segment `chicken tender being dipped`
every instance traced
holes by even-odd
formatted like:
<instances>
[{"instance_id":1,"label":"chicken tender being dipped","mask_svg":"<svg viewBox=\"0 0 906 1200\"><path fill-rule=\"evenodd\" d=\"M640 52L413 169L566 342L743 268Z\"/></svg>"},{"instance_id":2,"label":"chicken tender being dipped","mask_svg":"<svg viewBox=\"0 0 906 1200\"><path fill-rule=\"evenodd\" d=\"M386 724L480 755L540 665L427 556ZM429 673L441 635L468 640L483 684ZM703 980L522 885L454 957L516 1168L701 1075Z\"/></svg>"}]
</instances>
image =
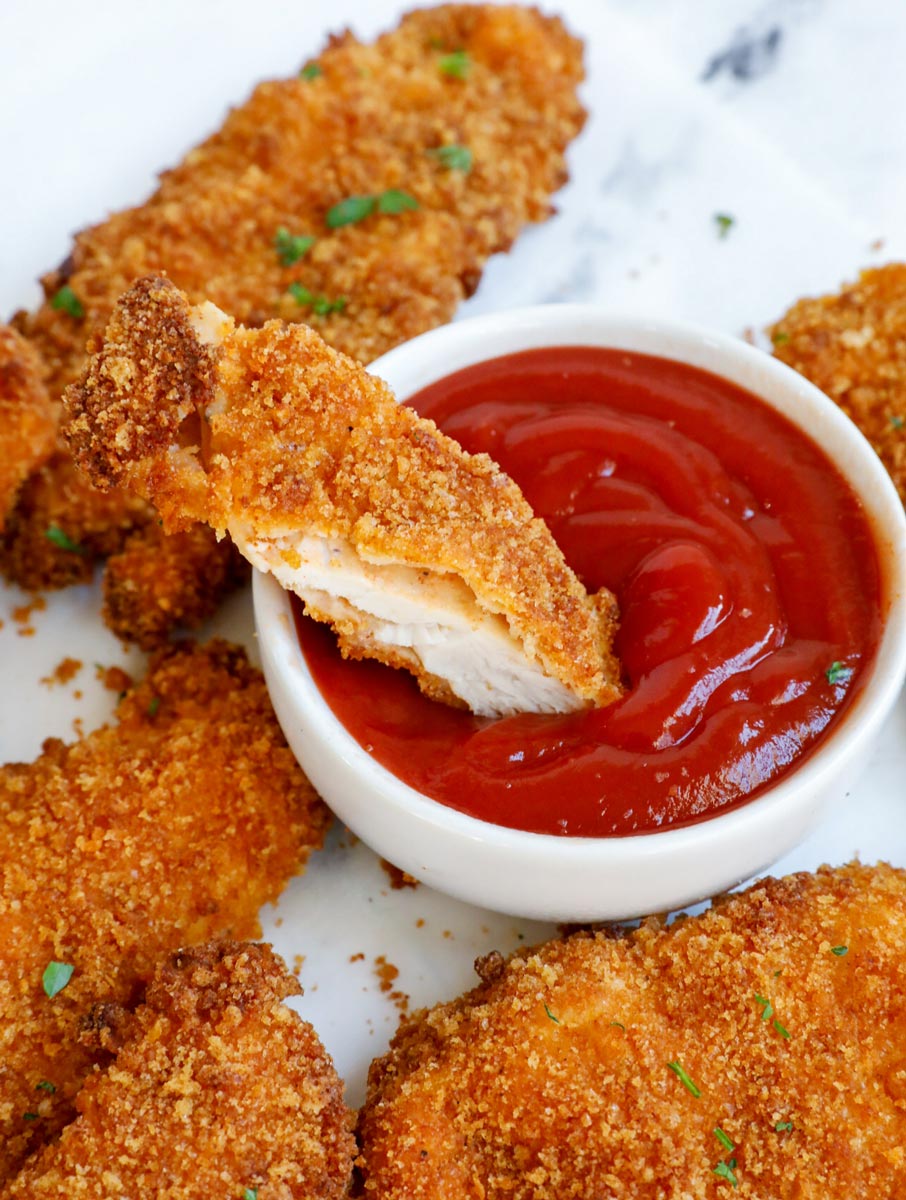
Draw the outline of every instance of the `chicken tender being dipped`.
<instances>
[{"instance_id":1,"label":"chicken tender being dipped","mask_svg":"<svg viewBox=\"0 0 906 1200\"><path fill-rule=\"evenodd\" d=\"M723 1195L755 1200L837 1200L906 1195L906 969L902 932L906 924L906 871L853 864L758 882L744 893L719 898L708 912L666 926L654 920L629 933L583 933L515 954L508 962L495 954L477 964L483 983L461 999L412 1015L399 1030L387 1055L373 1063L359 1131L363 1194L387 1200L564 1200L706 1200Z\"/></svg>"},{"instance_id":2,"label":"chicken tender being dipped","mask_svg":"<svg viewBox=\"0 0 906 1200\"><path fill-rule=\"evenodd\" d=\"M333 627L347 656L374 658L412 671L427 695L492 716L521 711L569 711L614 700L620 692L618 668L611 651L616 605L609 591L590 598L573 574L543 521L536 518L518 488L486 455L470 455L428 421L396 402L389 388L304 326L273 322L257 330L242 329L210 303L195 307L167 280L141 280L123 297L79 384L67 391L67 431L76 460L99 485L125 485L152 500L170 530L200 520L229 535L246 558L303 598L308 613Z\"/></svg>"},{"instance_id":3,"label":"chicken tender being dipped","mask_svg":"<svg viewBox=\"0 0 906 1200\"><path fill-rule=\"evenodd\" d=\"M267 945L226 941L180 951L157 969L144 1001L133 1013L99 1002L87 1023L91 1037L116 1055L111 1065L90 1075L75 1100L76 1115L57 1140L35 1155L0 1193L0 1200L65 1198L91 1200L208 1200L212 1197L258 1197L262 1200L336 1200L347 1195L354 1151L350 1114L343 1101L341 1081L313 1029L281 1001L302 990ZM52 1099L38 1092L43 1106Z\"/></svg>"},{"instance_id":4,"label":"chicken tender being dipped","mask_svg":"<svg viewBox=\"0 0 906 1200\"><path fill-rule=\"evenodd\" d=\"M0 1182L14 1172L30 1152L54 1137L71 1117L73 1098L94 1059L78 1039L85 1010L98 999L130 1005L165 954L219 934L248 938L259 934L258 910L276 897L322 841L329 816L285 745L259 672L249 666L244 651L219 641L200 649L183 644L153 661L147 678L120 702L117 722L70 746L51 739L36 762L0 767Z\"/></svg>"},{"instance_id":5,"label":"chicken tender being dipped","mask_svg":"<svg viewBox=\"0 0 906 1200\"><path fill-rule=\"evenodd\" d=\"M42 380L41 368L35 350L12 328L0 325L0 532L4 526L7 514L14 503L18 490L28 475L50 456L55 444L57 409L52 403Z\"/></svg>"}]
</instances>

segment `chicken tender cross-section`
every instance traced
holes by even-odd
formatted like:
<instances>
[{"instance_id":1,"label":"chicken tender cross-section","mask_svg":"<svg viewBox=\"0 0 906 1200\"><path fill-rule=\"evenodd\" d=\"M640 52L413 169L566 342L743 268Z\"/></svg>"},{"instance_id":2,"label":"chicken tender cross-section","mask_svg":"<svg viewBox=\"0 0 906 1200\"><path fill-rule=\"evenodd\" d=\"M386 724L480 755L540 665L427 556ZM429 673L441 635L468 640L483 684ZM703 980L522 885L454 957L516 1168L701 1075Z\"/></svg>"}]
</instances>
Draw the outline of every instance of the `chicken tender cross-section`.
<instances>
[{"instance_id":1,"label":"chicken tender cross-section","mask_svg":"<svg viewBox=\"0 0 906 1200\"><path fill-rule=\"evenodd\" d=\"M856 282L843 287L839 293L799 300L769 331L777 357L798 371L834 400L861 429L883 461L903 499L906 503L906 264L896 263L862 272Z\"/></svg>"},{"instance_id":2,"label":"chicken tender cross-section","mask_svg":"<svg viewBox=\"0 0 906 1200\"><path fill-rule=\"evenodd\" d=\"M18 314L18 322L46 362L53 398L83 370L85 341L104 327L117 298L138 276L165 271L196 303L208 297L246 325L257 326L274 317L314 324L330 344L365 362L420 332L446 322L460 301L474 291L488 256L508 248L524 226L549 216L551 195L567 180L564 152L585 121L576 90L582 76L582 46L557 20L521 6L454 5L416 10L370 46L347 34L333 38L320 56L293 78L259 84L248 101L231 112L221 128L166 174L151 199L79 234L67 262L44 278L45 303L33 314ZM24 586L59 586L89 572L91 557L112 552L101 537L84 538L81 561L45 542L45 526L20 515L15 550L5 557L4 570ZM136 538L118 574L139 591L151 574L156 545ZM83 509L95 503L97 525L110 521L116 534L123 503L88 493L79 499ZM204 578L209 548L197 559L186 552L185 584ZM46 486L62 493L70 484L64 462L47 468ZM193 606L175 594L170 609L175 614ZM147 639L148 625L133 631ZM211 583L212 605L220 598Z\"/></svg>"},{"instance_id":3,"label":"chicken tender cross-section","mask_svg":"<svg viewBox=\"0 0 906 1200\"><path fill-rule=\"evenodd\" d=\"M272 322L258 330L242 329L210 303L195 307L166 279L140 280L120 302L81 382L68 391L68 434L77 461L99 483L124 484L152 500L171 529L200 519L230 536L246 558L302 597L311 616L333 625L346 655L372 657L412 671L427 694L490 716L517 711L567 711L614 699L619 692L618 671L610 651L615 605L608 592L591 599L568 568L546 525L534 515L518 488L486 455L469 455L435 426L395 400L387 385L326 344L311 328Z\"/></svg>"},{"instance_id":4,"label":"chicken tender cross-section","mask_svg":"<svg viewBox=\"0 0 906 1200\"><path fill-rule=\"evenodd\" d=\"M92 1036L118 1051L112 1064L88 1077L76 1100L77 1115L57 1139L32 1158L0 1194L0 1200L58 1198L94 1200L204 1200L255 1196L260 1200L338 1200L347 1193L355 1147L339 1078L312 1028L281 1002L301 989L267 945L223 941L179 952L157 970L144 1003L132 1014L99 1004L91 1015Z\"/></svg>"},{"instance_id":5,"label":"chicken tender cross-section","mask_svg":"<svg viewBox=\"0 0 906 1200\"><path fill-rule=\"evenodd\" d=\"M259 907L274 899L323 839L328 815L286 745L273 714L261 674L249 666L243 650L214 641L205 648L180 647L158 657L145 680L119 703L118 722L70 746L51 739L37 762L0 768L0 1181L15 1170L31 1150L55 1136L71 1116L73 1097L93 1060L78 1038L82 1015L97 998L130 1004L164 954L217 935L257 937Z\"/></svg>"},{"instance_id":6,"label":"chicken tender cross-section","mask_svg":"<svg viewBox=\"0 0 906 1200\"><path fill-rule=\"evenodd\" d=\"M0 533L20 487L29 474L50 456L55 443L58 408L51 401L43 382L40 364L34 349L12 328L0 325Z\"/></svg>"},{"instance_id":7,"label":"chicken tender cross-section","mask_svg":"<svg viewBox=\"0 0 906 1200\"><path fill-rule=\"evenodd\" d=\"M484 983L459 1000L414 1014L399 1030L388 1054L373 1064L359 1130L364 1195L388 1200L702 1200L724 1195L761 1200L849 1200L853 1197L906 1195L906 871L853 864L756 884L741 894L720 898L707 913L665 926L652 920L628 935L583 933L502 959L493 955L477 964Z\"/></svg>"}]
</instances>

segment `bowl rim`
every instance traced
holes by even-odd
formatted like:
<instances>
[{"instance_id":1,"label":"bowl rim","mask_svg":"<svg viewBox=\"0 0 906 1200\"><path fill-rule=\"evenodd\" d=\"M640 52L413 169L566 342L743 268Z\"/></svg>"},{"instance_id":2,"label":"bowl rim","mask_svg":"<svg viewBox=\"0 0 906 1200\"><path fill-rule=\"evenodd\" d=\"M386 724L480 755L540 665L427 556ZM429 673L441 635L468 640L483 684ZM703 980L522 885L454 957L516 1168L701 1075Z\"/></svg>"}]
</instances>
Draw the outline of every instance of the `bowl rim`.
<instances>
[{"instance_id":1,"label":"bowl rim","mask_svg":"<svg viewBox=\"0 0 906 1200\"><path fill-rule=\"evenodd\" d=\"M255 572L253 582L256 623L261 640L287 625L296 652L291 658L295 677L289 680L286 655L274 656L309 732L327 744L376 794L402 814L464 838L536 858L539 853L555 855L561 862L605 866L633 854L640 861L675 855L693 844L699 853L728 839L745 838L781 819L793 795L812 797L877 730L897 698L906 674L906 514L892 481L868 441L837 405L806 379L769 354L740 339L687 322L625 315L592 304L554 304L526 307L459 320L423 334L391 350L368 366L368 372L386 380L402 402L428 385L465 367L510 353L560 346L604 346L681 361L734 382L789 418L831 458L826 441L848 442L849 460L838 468L859 496L874 531L882 568L883 624L876 654L845 713L826 737L799 765L759 796L695 822L637 834L592 837L537 833L495 824L464 814L416 790L374 759L343 726L317 688L297 639L290 597L271 577ZM872 485L869 493L853 479L853 471ZM786 401L775 404L776 394L764 394L774 387ZM808 425L814 418L822 424L818 433ZM787 407L795 400L800 420Z\"/></svg>"}]
</instances>

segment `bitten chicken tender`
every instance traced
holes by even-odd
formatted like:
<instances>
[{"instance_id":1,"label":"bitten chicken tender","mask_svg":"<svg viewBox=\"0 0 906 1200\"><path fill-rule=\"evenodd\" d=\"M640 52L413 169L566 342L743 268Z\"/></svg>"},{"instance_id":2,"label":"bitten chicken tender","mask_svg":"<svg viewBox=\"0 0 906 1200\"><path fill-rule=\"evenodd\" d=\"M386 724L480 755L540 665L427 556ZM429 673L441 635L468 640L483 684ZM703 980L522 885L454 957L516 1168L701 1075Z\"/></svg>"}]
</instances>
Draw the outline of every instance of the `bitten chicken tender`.
<instances>
[{"instance_id":1,"label":"bitten chicken tender","mask_svg":"<svg viewBox=\"0 0 906 1200\"><path fill-rule=\"evenodd\" d=\"M484 982L460 1000L412 1015L398 1032L387 1055L373 1064L359 1130L364 1194L387 1200L696 1200L724 1195L761 1200L834 1200L906 1196L906 871L853 864L759 882L740 894L720 898L706 914L665 925L651 920L630 934L583 933L502 959L498 954L476 963Z\"/></svg>"},{"instance_id":2,"label":"bitten chicken tender","mask_svg":"<svg viewBox=\"0 0 906 1200\"><path fill-rule=\"evenodd\" d=\"M108 1005L96 1005L89 1022L92 1036L117 1051L113 1063L89 1076L75 1100L77 1115L56 1140L34 1156L0 1194L0 1200L59 1198L94 1200L204 1200L256 1196L258 1200L330 1200L347 1195L354 1145L340 1080L313 1029L281 1002L301 989L269 947L252 943L216 942L191 950L181 950L155 972L144 1003L132 1014ZM54 1097L40 1093L39 1107L50 1107Z\"/></svg>"},{"instance_id":3,"label":"bitten chicken tender","mask_svg":"<svg viewBox=\"0 0 906 1200\"><path fill-rule=\"evenodd\" d=\"M203 648L182 646L156 658L146 679L120 702L117 722L70 746L51 739L35 763L0 768L0 1181L16 1170L29 1152L55 1136L72 1115L72 1100L93 1059L77 1041L83 1012L100 997L119 1004L130 1004L164 954L218 934L257 936L259 907L275 898L323 839L328 815L286 745L273 714L261 674L249 666L243 650L216 641ZM54 962L74 968L59 994L49 995L45 970Z\"/></svg>"},{"instance_id":4,"label":"bitten chicken tender","mask_svg":"<svg viewBox=\"0 0 906 1200\"><path fill-rule=\"evenodd\" d=\"M802 374L835 401L861 429L883 461L905 503L906 499L906 264L896 263L862 272L855 283L844 286L840 293L800 300L769 330L776 356Z\"/></svg>"},{"instance_id":5,"label":"bitten chicken tender","mask_svg":"<svg viewBox=\"0 0 906 1200\"><path fill-rule=\"evenodd\" d=\"M12 328L0 324L0 533L18 491L28 474L50 456L55 442L57 409L52 403L42 380L40 364L34 349Z\"/></svg>"},{"instance_id":6,"label":"bitten chicken tender","mask_svg":"<svg viewBox=\"0 0 906 1200\"><path fill-rule=\"evenodd\" d=\"M208 297L248 325L257 326L274 317L314 324L330 344L366 362L407 338L448 320L459 302L475 289L488 256L508 248L525 224L549 216L551 195L567 178L563 151L585 121L576 90L582 76L582 46L560 23L531 8L457 5L417 10L372 45L362 45L349 33L336 38L297 78L260 84L247 102L230 113L221 129L164 176L150 200L78 235L70 258L42 281L47 300L35 314L19 314L18 323L44 357L54 398L83 371L85 341L104 328L117 298L135 279L150 272L165 272L197 302ZM45 525L19 514L16 551L6 558L6 572L33 588L43 572L49 586L65 582L77 564L45 542ZM139 565L142 539L131 542L132 584L141 589L153 568ZM211 552L206 547L200 561L187 557L199 577ZM100 522L112 501L97 498ZM86 539L84 570L95 543ZM145 551L146 563L157 553L153 542ZM61 489L66 487L66 466L60 463Z\"/></svg>"},{"instance_id":7,"label":"bitten chicken tender","mask_svg":"<svg viewBox=\"0 0 906 1200\"><path fill-rule=\"evenodd\" d=\"M99 484L123 484L152 500L171 530L201 520L230 535L245 557L301 596L310 614L334 627L346 655L375 658L412 671L427 694L489 716L516 711L563 711L611 701L619 694L619 673L610 649L616 606L609 592L591 600L567 565L544 522L536 518L518 488L486 455L470 455L432 423L396 401L387 385L332 348L308 327L271 322L259 330L242 329L210 303L193 308L169 281L151 278L137 282L116 307L103 340L95 338L84 380L67 391L67 432L77 463Z\"/></svg>"}]
</instances>

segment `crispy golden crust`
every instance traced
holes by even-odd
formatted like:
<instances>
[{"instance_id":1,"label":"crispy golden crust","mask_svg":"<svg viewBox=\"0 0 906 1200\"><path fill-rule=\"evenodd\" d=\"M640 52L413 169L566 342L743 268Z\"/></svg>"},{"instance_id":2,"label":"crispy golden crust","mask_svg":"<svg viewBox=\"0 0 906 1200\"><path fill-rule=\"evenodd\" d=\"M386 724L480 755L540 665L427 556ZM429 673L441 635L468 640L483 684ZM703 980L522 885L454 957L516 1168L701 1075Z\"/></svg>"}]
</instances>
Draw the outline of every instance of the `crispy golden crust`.
<instances>
[{"instance_id":1,"label":"crispy golden crust","mask_svg":"<svg viewBox=\"0 0 906 1200\"><path fill-rule=\"evenodd\" d=\"M249 666L243 650L214 641L202 649L184 645L156 658L145 681L120 702L117 723L71 746L51 740L35 764L16 764L0 769L0 1180L70 1119L72 1098L92 1059L76 1045L81 1014L99 997L126 1004L165 952L222 933L243 937L257 935L260 905L275 898L323 837L327 814L282 740L260 673ZM51 960L74 964L75 971L66 989L50 1000L42 988L42 974ZM51 1094L35 1089L45 1079L57 1089Z\"/></svg>"},{"instance_id":2,"label":"crispy golden crust","mask_svg":"<svg viewBox=\"0 0 906 1200\"><path fill-rule=\"evenodd\" d=\"M220 600L248 578L248 567L229 539L219 541L208 527L199 525L168 536L155 521L130 537L120 552L109 560L104 579L104 620L111 630L125 640L135 642L144 649L151 650L164 644L173 628L196 629L215 612Z\"/></svg>"},{"instance_id":3,"label":"crispy golden crust","mask_svg":"<svg viewBox=\"0 0 906 1200\"><path fill-rule=\"evenodd\" d=\"M367 562L392 562L461 577L485 611L502 614L531 657L583 699L605 704L619 695L619 671L610 649L616 607L593 603L566 564L543 521L535 517L516 485L485 455L471 455L408 407L397 404L387 385L329 346L309 327L271 322L258 331L220 322L217 347L201 344L187 300L168 280L138 280L116 307L103 340L95 337L84 380L68 389L66 431L78 463L99 483L125 483L154 502L168 527L181 528L189 521L205 520L221 533L228 528L248 530L252 540L296 533L344 540ZM436 679L425 680L436 695Z\"/></svg>"},{"instance_id":4,"label":"crispy golden crust","mask_svg":"<svg viewBox=\"0 0 906 1200\"><path fill-rule=\"evenodd\" d=\"M55 442L57 412L43 383L40 364L35 350L11 327L0 325L0 533L20 487L30 472L50 456Z\"/></svg>"},{"instance_id":5,"label":"crispy golden crust","mask_svg":"<svg viewBox=\"0 0 906 1200\"><path fill-rule=\"evenodd\" d=\"M844 286L840 293L800 300L769 330L777 357L801 373L834 400L855 421L880 456L906 503L906 264L894 263L862 272L855 283Z\"/></svg>"},{"instance_id":6,"label":"crispy golden crust","mask_svg":"<svg viewBox=\"0 0 906 1200\"><path fill-rule=\"evenodd\" d=\"M333 39L318 59L321 75L262 83L245 104L231 111L222 128L163 176L158 191L146 202L78 235L68 263L44 280L47 302L22 323L48 363L53 394L80 375L86 339L104 328L117 297L139 276L164 270L196 302L208 298L251 326L275 317L313 322L332 345L366 362L409 337L448 320L458 302L474 288L488 255L507 248L524 224L548 216L550 194L566 180L563 152L585 119L575 91L582 76L581 45L560 23L529 8L455 5L415 11L372 45L361 45L349 34ZM382 192L402 188L419 202L419 210L380 216L330 231L324 220L329 208L349 196ZM291 266L283 266L273 243L279 227L319 239L311 250ZM347 298L345 310L321 317L286 292L295 280L317 295ZM449 170L430 150L449 143L465 145L473 152L472 171ZM85 310L81 320L51 306L61 285L69 286ZM453 51L465 51L470 69L464 79L444 73L442 62Z\"/></svg>"},{"instance_id":7,"label":"crispy golden crust","mask_svg":"<svg viewBox=\"0 0 906 1200\"><path fill-rule=\"evenodd\" d=\"M601 1200L693 1200L725 1194L762 1200L830 1200L906 1194L906 965L902 951L906 918L906 871L854 865L760 882L740 895L722 898L706 914L665 927L653 921L627 936L583 934L479 965L486 981L460 1000L412 1015L398 1033L388 1054L373 1064L359 1130L365 1194L388 1200ZM721 1161L735 1174L738 1190L713 1172ZM683 1069L700 1095L688 1091L670 1063ZM734 1143L732 1152L714 1134L717 1127Z\"/></svg>"},{"instance_id":8,"label":"crispy golden crust","mask_svg":"<svg viewBox=\"0 0 906 1200\"><path fill-rule=\"evenodd\" d=\"M339 1078L312 1028L280 1001L301 990L268 946L227 941L180 952L158 970L149 987L145 1003L116 1027L113 1039L121 1044L114 1063L89 1077L75 1101L78 1115L57 1140L34 1157L0 1195L5 1200L28 1196L119 1200L126 1196L152 1200L206 1200L214 1196L240 1199L248 1188L262 1200L329 1200L347 1195L354 1145Z\"/></svg>"}]
</instances>

